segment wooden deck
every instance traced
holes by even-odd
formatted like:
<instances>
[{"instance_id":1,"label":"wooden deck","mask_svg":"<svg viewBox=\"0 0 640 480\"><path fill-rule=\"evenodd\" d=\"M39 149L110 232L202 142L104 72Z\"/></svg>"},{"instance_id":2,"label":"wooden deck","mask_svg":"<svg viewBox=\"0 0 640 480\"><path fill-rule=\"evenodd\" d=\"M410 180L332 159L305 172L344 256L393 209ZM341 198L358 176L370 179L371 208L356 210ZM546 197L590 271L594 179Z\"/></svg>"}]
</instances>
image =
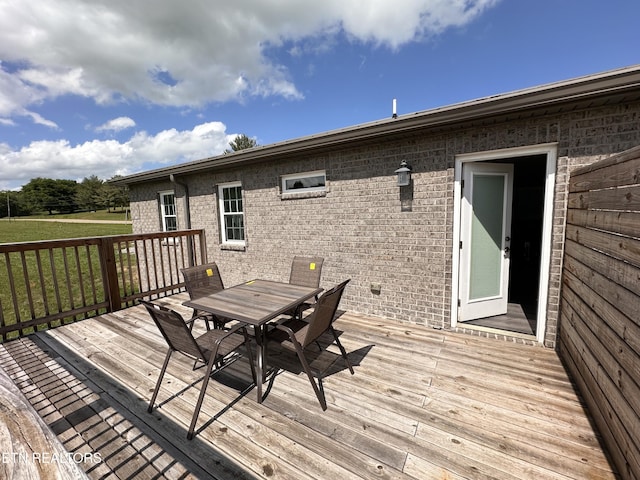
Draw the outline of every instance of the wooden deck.
<instances>
[{"instance_id":1,"label":"wooden deck","mask_svg":"<svg viewBox=\"0 0 640 480\"><path fill-rule=\"evenodd\" d=\"M344 313L335 323L357 372L352 377L334 349L318 357L316 364L332 364L324 383L329 408L323 413L308 382L286 352L272 352L280 365L287 367L275 376L263 404L257 404L245 358L240 358L210 384L194 441L186 441L186 431L200 384L193 385L203 370L192 371L192 362L176 358L170 365L159 399L162 405L150 415L145 411L167 348L143 308L136 307L0 344L0 363L69 451L100 454L100 460L81 464L91 479L211 478L324 479L609 479L616 478L584 408L554 350L400 324L387 320ZM179 304L187 297L182 294L165 299L185 314L190 311Z\"/></svg>"}]
</instances>

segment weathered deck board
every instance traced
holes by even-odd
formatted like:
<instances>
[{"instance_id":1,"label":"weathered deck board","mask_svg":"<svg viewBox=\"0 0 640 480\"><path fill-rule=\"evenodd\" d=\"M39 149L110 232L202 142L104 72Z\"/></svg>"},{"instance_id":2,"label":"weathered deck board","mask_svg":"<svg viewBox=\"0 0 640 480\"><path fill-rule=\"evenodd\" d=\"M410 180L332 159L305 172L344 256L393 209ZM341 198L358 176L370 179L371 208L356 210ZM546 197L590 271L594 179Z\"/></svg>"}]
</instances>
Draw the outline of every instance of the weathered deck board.
<instances>
[{"instance_id":1,"label":"weathered deck board","mask_svg":"<svg viewBox=\"0 0 640 480\"><path fill-rule=\"evenodd\" d=\"M239 358L210 383L193 442L186 441L186 431L199 389L201 370L193 371L191 361L176 356L168 370L158 400L160 406L151 415L145 411L167 348L144 310L136 307L0 345L0 363L68 449L103 453L104 463L84 466L90 478L227 478L312 479L339 478L423 479L436 478L467 479L555 479L616 479L585 414L584 408L554 351L344 313L335 323L357 373L351 375L333 346L316 358L312 365L329 368L323 382L329 408L323 413L306 378L290 352L270 350L272 363L281 366L262 405L255 400L245 357ZM186 314L191 312L180 305L184 294L164 299Z\"/></svg>"}]
</instances>

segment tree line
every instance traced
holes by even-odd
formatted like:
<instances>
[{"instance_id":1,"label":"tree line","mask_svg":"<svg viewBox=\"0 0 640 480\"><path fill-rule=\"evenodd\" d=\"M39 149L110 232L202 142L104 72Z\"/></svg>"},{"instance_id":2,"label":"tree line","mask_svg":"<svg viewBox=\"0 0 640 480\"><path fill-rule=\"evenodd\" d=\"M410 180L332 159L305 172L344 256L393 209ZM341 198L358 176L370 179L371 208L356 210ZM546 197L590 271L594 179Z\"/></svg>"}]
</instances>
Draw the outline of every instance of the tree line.
<instances>
[{"instance_id":1,"label":"tree line","mask_svg":"<svg viewBox=\"0 0 640 480\"><path fill-rule=\"evenodd\" d=\"M120 187L104 181L94 175L85 178L79 183L73 180L57 180L45 178L34 178L19 191L8 191L0 192L0 218L10 216L25 216L33 214L47 212L51 215L55 212L62 213L72 213L78 211L89 211L102 209L123 208L129 206L129 196L127 187ZM224 154L229 154L242 150L259 146L255 138L251 138L244 134L240 134L229 143L230 149L225 149ZM115 175L110 181L120 177Z\"/></svg>"},{"instance_id":2,"label":"tree line","mask_svg":"<svg viewBox=\"0 0 640 480\"><path fill-rule=\"evenodd\" d=\"M81 181L40 178L33 179L18 191L8 191L0 192L0 218L10 216L25 216L40 213L72 213L78 211L87 211L127 207L129 203L128 189L103 181L94 175L85 178Z\"/></svg>"}]
</instances>

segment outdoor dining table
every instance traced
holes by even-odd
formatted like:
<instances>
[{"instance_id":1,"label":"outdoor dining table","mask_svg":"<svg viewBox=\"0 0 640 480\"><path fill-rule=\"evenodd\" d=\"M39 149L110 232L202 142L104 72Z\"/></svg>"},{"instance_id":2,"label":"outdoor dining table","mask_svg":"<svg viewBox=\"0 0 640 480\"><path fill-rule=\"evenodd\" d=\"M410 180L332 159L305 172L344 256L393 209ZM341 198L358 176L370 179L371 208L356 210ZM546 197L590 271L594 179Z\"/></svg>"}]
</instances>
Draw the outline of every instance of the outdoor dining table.
<instances>
[{"instance_id":1,"label":"outdoor dining table","mask_svg":"<svg viewBox=\"0 0 640 480\"><path fill-rule=\"evenodd\" d=\"M183 305L200 311L204 311L218 316L240 321L253 326L257 345L257 361L256 382L258 403L262 403L262 389L264 378L266 347L266 324L277 317L294 309L304 302L320 293L323 289L302 286L267 280L255 279L235 286L218 291L202 297L183 302Z\"/></svg>"}]
</instances>

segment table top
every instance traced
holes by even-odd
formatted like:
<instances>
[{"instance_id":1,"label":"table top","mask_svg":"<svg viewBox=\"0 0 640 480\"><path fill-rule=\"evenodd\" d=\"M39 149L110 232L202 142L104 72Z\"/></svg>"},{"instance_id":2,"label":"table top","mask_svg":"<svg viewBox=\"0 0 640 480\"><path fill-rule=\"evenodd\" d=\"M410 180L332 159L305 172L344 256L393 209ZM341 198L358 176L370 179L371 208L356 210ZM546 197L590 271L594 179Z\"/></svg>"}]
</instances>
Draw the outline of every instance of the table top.
<instances>
[{"instance_id":1,"label":"table top","mask_svg":"<svg viewBox=\"0 0 640 480\"><path fill-rule=\"evenodd\" d=\"M183 305L202 311L208 312L212 314L245 322L251 325L262 325L275 317L291 310L305 301L321 292L322 288L313 288L266 280L255 279L196 299L185 301Z\"/></svg>"}]
</instances>

